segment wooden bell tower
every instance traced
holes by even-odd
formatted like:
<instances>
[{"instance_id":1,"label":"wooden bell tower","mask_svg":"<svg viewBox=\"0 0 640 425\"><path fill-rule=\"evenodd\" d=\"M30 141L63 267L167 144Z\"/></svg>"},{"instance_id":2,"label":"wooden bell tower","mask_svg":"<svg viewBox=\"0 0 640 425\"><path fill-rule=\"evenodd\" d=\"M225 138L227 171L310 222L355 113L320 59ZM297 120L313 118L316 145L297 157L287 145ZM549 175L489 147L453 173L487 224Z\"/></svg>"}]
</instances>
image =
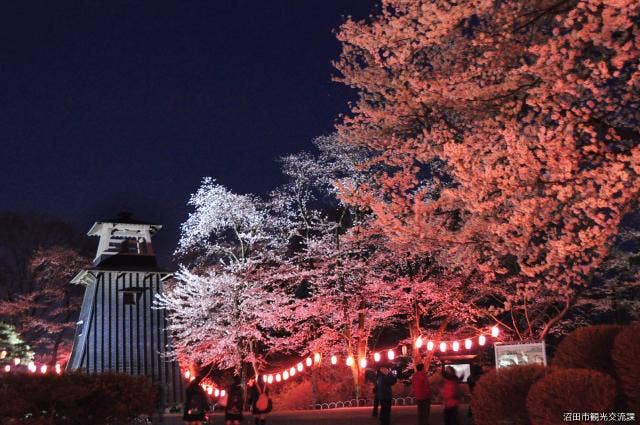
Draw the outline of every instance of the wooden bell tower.
<instances>
[{"instance_id":1,"label":"wooden bell tower","mask_svg":"<svg viewBox=\"0 0 640 425\"><path fill-rule=\"evenodd\" d=\"M171 272L158 267L151 241L152 236L161 229L160 225L138 221L131 218L130 214L121 213L116 219L98 221L89 230L88 235L100 237L96 256L90 269L82 270L71 282L84 285L85 291L70 359L66 369L93 373L116 372L147 376L162 387L162 401L165 406L183 401L182 380L177 362L167 359L165 355L170 345L170 339L166 329L167 325L164 310L152 308L156 294L162 293L163 281L171 276Z\"/></svg>"}]
</instances>

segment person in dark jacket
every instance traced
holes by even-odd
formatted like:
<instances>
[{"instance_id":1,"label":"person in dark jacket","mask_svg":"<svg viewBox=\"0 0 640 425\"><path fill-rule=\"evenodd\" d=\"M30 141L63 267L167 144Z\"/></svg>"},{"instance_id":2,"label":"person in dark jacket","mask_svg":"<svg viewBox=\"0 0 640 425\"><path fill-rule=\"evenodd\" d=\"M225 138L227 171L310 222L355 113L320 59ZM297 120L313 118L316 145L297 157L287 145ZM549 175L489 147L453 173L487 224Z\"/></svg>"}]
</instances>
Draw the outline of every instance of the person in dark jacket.
<instances>
[{"instance_id":1,"label":"person in dark jacket","mask_svg":"<svg viewBox=\"0 0 640 425\"><path fill-rule=\"evenodd\" d=\"M470 374L467 380L468 385L471 396L478 381L483 374L483 370L482 366L476 364L472 364L470 368ZM470 404L469 404L468 413L468 417L472 418L473 414Z\"/></svg>"},{"instance_id":2,"label":"person in dark jacket","mask_svg":"<svg viewBox=\"0 0 640 425\"><path fill-rule=\"evenodd\" d=\"M236 385L232 385L228 392L228 397L227 404L225 410L225 425L238 425L242 422L243 418L243 404L244 406L243 392L240 386Z\"/></svg>"},{"instance_id":3,"label":"person in dark jacket","mask_svg":"<svg viewBox=\"0 0 640 425\"><path fill-rule=\"evenodd\" d=\"M186 401L185 401L183 418L185 424L194 425L201 425L204 420L209 409L209 404L206 393L200 385L201 379L195 379L186 387Z\"/></svg>"},{"instance_id":4,"label":"person in dark jacket","mask_svg":"<svg viewBox=\"0 0 640 425\"><path fill-rule=\"evenodd\" d=\"M249 391L249 400L248 400L251 411L254 417L254 421L255 425L266 425L266 415L271 412L273 408L272 400L269 396L269 391L266 387L263 391L259 383L255 379L250 379L247 384ZM265 408L263 409L259 401L261 396L266 397L267 403Z\"/></svg>"},{"instance_id":5,"label":"person in dark jacket","mask_svg":"<svg viewBox=\"0 0 640 425\"><path fill-rule=\"evenodd\" d=\"M460 403L461 395L461 391L459 387L459 379L454 368L450 366L446 366L443 372L443 379L440 390L442 396L444 407L444 425L458 425L458 407Z\"/></svg>"},{"instance_id":6,"label":"person in dark jacket","mask_svg":"<svg viewBox=\"0 0 640 425\"><path fill-rule=\"evenodd\" d=\"M430 412L431 398L431 391L427 373L424 370L424 365L420 363L416 365L416 371L412 378L412 388L414 396L416 400L418 413L418 425L428 425Z\"/></svg>"},{"instance_id":7,"label":"person in dark jacket","mask_svg":"<svg viewBox=\"0 0 640 425\"><path fill-rule=\"evenodd\" d=\"M392 387L397 381L396 377L391 372L389 368L383 366L378 369L376 396L380 403L380 416L379 416L381 425L390 425L390 418L392 399Z\"/></svg>"},{"instance_id":8,"label":"person in dark jacket","mask_svg":"<svg viewBox=\"0 0 640 425\"><path fill-rule=\"evenodd\" d=\"M378 372L376 375L374 384L373 389L373 406L372 417L376 418L378 417L379 405L379 400L377 397L377 380L380 373Z\"/></svg>"}]
</instances>

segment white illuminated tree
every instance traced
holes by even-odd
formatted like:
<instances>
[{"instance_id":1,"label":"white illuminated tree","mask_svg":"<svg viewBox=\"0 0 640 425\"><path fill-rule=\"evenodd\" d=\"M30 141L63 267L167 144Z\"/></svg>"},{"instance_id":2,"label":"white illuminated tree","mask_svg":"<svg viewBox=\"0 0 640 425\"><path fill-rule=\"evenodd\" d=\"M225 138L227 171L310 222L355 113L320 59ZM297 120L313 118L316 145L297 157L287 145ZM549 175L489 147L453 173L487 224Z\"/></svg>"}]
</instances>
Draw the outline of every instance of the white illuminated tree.
<instances>
[{"instance_id":1,"label":"white illuminated tree","mask_svg":"<svg viewBox=\"0 0 640 425\"><path fill-rule=\"evenodd\" d=\"M240 374L249 363L257 372L265 356L277 341L266 334L282 327L281 313L287 301L277 289L257 279L257 271L266 264L275 261L287 242L288 219L275 213L269 204L253 196L234 193L210 178L205 178L197 192L190 197L189 204L195 208L183 226L177 254L190 262L192 270L182 267L172 289L158 299L158 306L166 308L170 322L169 329L175 337L174 355L185 361L206 365L213 365L220 369L233 369Z\"/></svg>"}]
</instances>

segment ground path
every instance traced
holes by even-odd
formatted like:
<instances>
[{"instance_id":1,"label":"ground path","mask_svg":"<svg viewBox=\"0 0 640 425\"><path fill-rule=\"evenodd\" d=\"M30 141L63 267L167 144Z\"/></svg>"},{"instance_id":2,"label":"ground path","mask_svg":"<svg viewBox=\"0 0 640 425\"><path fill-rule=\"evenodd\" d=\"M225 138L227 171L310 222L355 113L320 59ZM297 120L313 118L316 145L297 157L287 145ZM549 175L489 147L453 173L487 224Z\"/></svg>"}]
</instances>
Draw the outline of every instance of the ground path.
<instances>
[{"instance_id":1,"label":"ground path","mask_svg":"<svg viewBox=\"0 0 640 425\"><path fill-rule=\"evenodd\" d=\"M282 411L276 411L269 415L267 425L375 425L380 424L377 420L371 417L371 407L361 407L357 408L342 408L326 410ZM391 425L417 425L416 406L394 406L392 410ZM434 405L431 410L430 425L439 425L444 424L442 413L442 405ZM165 415L163 424L170 425L177 425L182 424L180 415ZM466 414L467 410L466 406L462 406L459 421L460 425L464 425L468 423ZM223 425L224 421L222 415L215 415L210 425ZM246 415L242 425L253 425L253 418Z\"/></svg>"}]
</instances>

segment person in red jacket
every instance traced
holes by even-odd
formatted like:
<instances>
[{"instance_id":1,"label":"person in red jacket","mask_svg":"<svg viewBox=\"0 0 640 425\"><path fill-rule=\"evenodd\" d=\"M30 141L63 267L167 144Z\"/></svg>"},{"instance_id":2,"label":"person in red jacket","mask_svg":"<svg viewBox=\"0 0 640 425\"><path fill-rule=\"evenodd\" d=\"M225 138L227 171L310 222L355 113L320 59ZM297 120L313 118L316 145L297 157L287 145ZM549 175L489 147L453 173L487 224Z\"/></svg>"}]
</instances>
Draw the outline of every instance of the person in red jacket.
<instances>
[{"instance_id":1,"label":"person in red jacket","mask_svg":"<svg viewBox=\"0 0 640 425\"><path fill-rule=\"evenodd\" d=\"M428 425L430 412L431 398L431 390L427 374L424 370L424 365L420 363L416 365L416 371L412 378L412 389L416 400L418 413L418 425Z\"/></svg>"},{"instance_id":2,"label":"person in red jacket","mask_svg":"<svg viewBox=\"0 0 640 425\"><path fill-rule=\"evenodd\" d=\"M454 368L451 366L446 366L443 372L443 379L440 391L442 396L444 407L444 421L445 425L458 425L458 407L460 403L461 393L459 386L459 379Z\"/></svg>"}]
</instances>

